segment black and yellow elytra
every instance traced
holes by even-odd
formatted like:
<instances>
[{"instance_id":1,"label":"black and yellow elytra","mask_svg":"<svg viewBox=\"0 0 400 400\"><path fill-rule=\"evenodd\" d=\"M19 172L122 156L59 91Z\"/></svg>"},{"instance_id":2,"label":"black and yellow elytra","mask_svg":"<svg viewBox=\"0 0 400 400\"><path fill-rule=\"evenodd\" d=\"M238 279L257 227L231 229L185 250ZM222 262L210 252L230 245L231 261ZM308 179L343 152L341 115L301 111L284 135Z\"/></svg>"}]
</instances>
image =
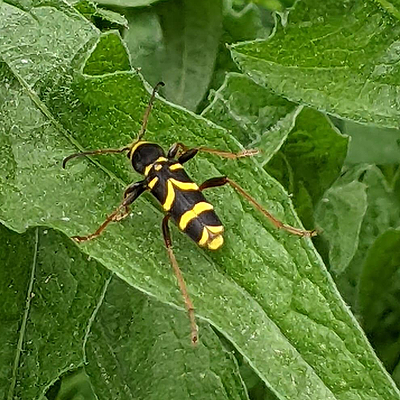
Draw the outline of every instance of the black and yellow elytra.
<instances>
[{"instance_id":1,"label":"black and yellow elytra","mask_svg":"<svg viewBox=\"0 0 400 400\"><path fill-rule=\"evenodd\" d=\"M188 176L184 169L183 164L195 156L199 151L233 159L250 156L257 154L258 150L246 150L236 153L204 147L189 148L181 143L174 143L166 154L158 144L141 140L146 131L149 116L157 90L164 85L161 81L155 87L144 115L141 129L135 141L128 145L117 149L103 149L81 152L70 155L63 160L63 168L69 160L79 156L126 152L135 171L144 176L143 180L129 185L124 192L124 200L106 219L94 233L84 236L74 236L72 239L79 243L94 239L102 233L109 223L120 220L129 214L129 207L144 191L150 191L160 203L165 213L162 223L162 231L167 252L181 291L189 317L191 329L191 338L193 345L197 342L198 332L193 305L180 269L173 253L171 235L168 224L171 217L179 228L200 246L212 250L218 250L224 242L223 235L224 229L220 220L214 211L213 207L205 198L202 193L204 189L222 186L228 184L262 213L276 227L302 237L313 237L317 232L304 230L287 225L277 219L266 210L237 183L225 176L208 179L199 186Z\"/></svg>"},{"instance_id":2,"label":"black and yellow elytra","mask_svg":"<svg viewBox=\"0 0 400 400\"><path fill-rule=\"evenodd\" d=\"M179 229L185 233L201 247L206 247L211 250L215 250L221 247L223 243L223 226L213 207L206 199L200 190L198 185L190 178L179 161L171 157L167 158L163 149L157 144L139 140L132 148L128 154L134 169L145 176L148 188L162 206L163 210L168 213L175 222Z\"/></svg>"}]
</instances>

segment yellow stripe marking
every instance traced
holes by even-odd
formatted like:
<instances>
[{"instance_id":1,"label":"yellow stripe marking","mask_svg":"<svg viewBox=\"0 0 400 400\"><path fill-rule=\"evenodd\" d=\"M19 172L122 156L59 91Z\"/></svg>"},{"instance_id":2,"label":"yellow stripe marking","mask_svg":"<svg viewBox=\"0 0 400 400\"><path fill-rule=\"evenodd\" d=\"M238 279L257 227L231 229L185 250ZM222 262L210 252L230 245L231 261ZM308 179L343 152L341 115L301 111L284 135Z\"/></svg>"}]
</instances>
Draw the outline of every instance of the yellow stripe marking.
<instances>
[{"instance_id":1,"label":"yellow stripe marking","mask_svg":"<svg viewBox=\"0 0 400 400\"><path fill-rule=\"evenodd\" d=\"M148 141L139 141L137 142L131 147L130 152L130 159L132 159L134 153L137 149L140 146L144 144L149 143Z\"/></svg>"},{"instance_id":2,"label":"yellow stripe marking","mask_svg":"<svg viewBox=\"0 0 400 400\"><path fill-rule=\"evenodd\" d=\"M173 185L182 190L193 190L191 191L199 190L199 188L197 184L193 182L182 182L172 178L171 178L167 181L170 181Z\"/></svg>"},{"instance_id":3,"label":"yellow stripe marking","mask_svg":"<svg viewBox=\"0 0 400 400\"><path fill-rule=\"evenodd\" d=\"M167 158L163 157L159 157L155 162L145 167L144 174L145 176L149 176L148 175L150 171L154 165L155 164L159 162L163 162L168 161ZM156 171L159 171L161 168L161 166L156 166ZM140 142L143 143L150 143L148 142Z\"/></svg>"},{"instance_id":4,"label":"yellow stripe marking","mask_svg":"<svg viewBox=\"0 0 400 400\"><path fill-rule=\"evenodd\" d=\"M199 190L199 188L197 184L193 182L182 182L172 178L167 179L167 192L166 199L163 205L165 212L170 210L175 199L175 195L174 186L182 190L192 191ZM209 203L201 202L196 204L193 211L198 204L207 204L212 210L212 206ZM163 157L160 157L156 162L161 159L167 160ZM181 219L182 221L183 215ZM199 211L202 212L204 211ZM180 228L183 229L185 228Z\"/></svg>"},{"instance_id":5,"label":"yellow stripe marking","mask_svg":"<svg viewBox=\"0 0 400 400\"><path fill-rule=\"evenodd\" d=\"M210 242L209 241L208 245L207 245L210 250L216 250L221 247L224 241L223 237L224 236L220 235L218 236Z\"/></svg>"},{"instance_id":6,"label":"yellow stripe marking","mask_svg":"<svg viewBox=\"0 0 400 400\"><path fill-rule=\"evenodd\" d=\"M165 211L169 211L171 209L173 202L175 198L175 192L172 183L170 179L168 179L167 184L167 194L165 202L164 201L163 207Z\"/></svg>"},{"instance_id":7,"label":"yellow stripe marking","mask_svg":"<svg viewBox=\"0 0 400 400\"><path fill-rule=\"evenodd\" d=\"M208 240L209 238L209 236L208 231L206 227L204 227L202 233L202 235L198 243L200 246L204 246Z\"/></svg>"},{"instance_id":8,"label":"yellow stripe marking","mask_svg":"<svg viewBox=\"0 0 400 400\"><path fill-rule=\"evenodd\" d=\"M153 189L156 184L157 183L159 179L158 177L154 177L148 184L147 186L151 189Z\"/></svg>"},{"instance_id":9,"label":"yellow stripe marking","mask_svg":"<svg viewBox=\"0 0 400 400\"><path fill-rule=\"evenodd\" d=\"M144 171L144 175L147 176L148 176L148 175L150 171L153 166L153 164L149 164L151 165L146 166Z\"/></svg>"},{"instance_id":10,"label":"yellow stripe marking","mask_svg":"<svg viewBox=\"0 0 400 400\"><path fill-rule=\"evenodd\" d=\"M207 226L209 225L206 226L209 231L214 234L219 234L223 232L224 230L223 226Z\"/></svg>"},{"instance_id":11,"label":"yellow stripe marking","mask_svg":"<svg viewBox=\"0 0 400 400\"><path fill-rule=\"evenodd\" d=\"M174 164L173 164L168 168L172 171L179 170L177 169L181 169L185 168L179 163L176 163Z\"/></svg>"},{"instance_id":12,"label":"yellow stripe marking","mask_svg":"<svg viewBox=\"0 0 400 400\"><path fill-rule=\"evenodd\" d=\"M156 165L154 166L156 167L154 167L156 171L160 171L162 169L162 165L158 164Z\"/></svg>"},{"instance_id":13,"label":"yellow stripe marking","mask_svg":"<svg viewBox=\"0 0 400 400\"><path fill-rule=\"evenodd\" d=\"M209 210L213 210L213 206L210 204L206 202L200 202L196 204L195 204L193 208L190 210L185 212L181 217L179 223L179 229L184 230L190 222L202 213Z\"/></svg>"}]
</instances>

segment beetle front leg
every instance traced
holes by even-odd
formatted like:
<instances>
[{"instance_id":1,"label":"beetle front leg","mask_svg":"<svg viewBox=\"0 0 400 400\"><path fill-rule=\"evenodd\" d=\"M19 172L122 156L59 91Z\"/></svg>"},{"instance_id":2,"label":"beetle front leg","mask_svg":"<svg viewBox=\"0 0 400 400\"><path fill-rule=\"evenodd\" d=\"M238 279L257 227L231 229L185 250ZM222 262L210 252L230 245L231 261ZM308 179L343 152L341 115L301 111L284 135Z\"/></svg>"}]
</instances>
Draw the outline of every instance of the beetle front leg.
<instances>
[{"instance_id":1,"label":"beetle front leg","mask_svg":"<svg viewBox=\"0 0 400 400\"><path fill-rule=\"evenodd\" d=\"M113 222L117 222L126 217L129 213L129 205L133 203L147 188L147 184L146 181L140 181L128 186L124 193L124 199L114 212L109 215L106 219L94 233L84 236L73 236L72 239L77 242L80 243L91 240L101 235L102 233L109 223Z\"/></svg>"}]
</instances>

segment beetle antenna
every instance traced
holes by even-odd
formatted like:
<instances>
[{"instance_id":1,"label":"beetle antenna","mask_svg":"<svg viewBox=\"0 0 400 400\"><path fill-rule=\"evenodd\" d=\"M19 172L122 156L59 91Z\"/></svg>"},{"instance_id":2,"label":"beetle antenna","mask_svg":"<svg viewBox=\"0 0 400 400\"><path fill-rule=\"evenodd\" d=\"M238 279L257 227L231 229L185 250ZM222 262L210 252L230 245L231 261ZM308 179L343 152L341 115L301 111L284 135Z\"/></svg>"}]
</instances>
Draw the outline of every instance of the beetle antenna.
<instances>
[{"instance_id":1,"label":"beetle antenna","mask_svg":"<svg viewBox=\"0 0 400 400\"><path fill-rule=\"evenodd\" d=\"M142 137L143 137L145 133L147 128L148 120L150 113L152 109L156 94L159 91L160 87L165 86L164 82L161 81L157 83L153 89L152 94L149 101L148 106L145 111L141 128L137 137L136 141L140 141Z\"/></svg>"},{"instance_id":2,"label":"beetle antenna","mask_svg":"<svg viewBox=\"0 0 400 400\"><path fill-rule=\"evenodd\" d=\"M65 168L67 162L72 159L78 157L90 155L94 155L110 153L120 153L131 150L129 146L127 146L117 149L102 149L90 151L81 152L72 154L64 159L62 163L62 167Z\"/></svg>"}]
</instances>

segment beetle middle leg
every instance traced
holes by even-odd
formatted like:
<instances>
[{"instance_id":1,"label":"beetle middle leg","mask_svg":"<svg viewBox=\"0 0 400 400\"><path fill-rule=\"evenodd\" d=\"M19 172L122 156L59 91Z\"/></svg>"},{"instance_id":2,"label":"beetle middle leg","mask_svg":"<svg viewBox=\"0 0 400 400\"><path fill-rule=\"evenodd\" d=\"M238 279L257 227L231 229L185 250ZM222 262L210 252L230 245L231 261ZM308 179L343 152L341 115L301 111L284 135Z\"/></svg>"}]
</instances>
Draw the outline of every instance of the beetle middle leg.
<instances>
[{"instance_id":1,"label":"beetle middle leg","mask_svg":"<svg viewBox=\"0 0 400 400\"><path fill-rule=\"evenodd\" d=\"M169 149L168 154L168 158L174 158L178 155L178 161L182 164L188 161L194 157L198 152L204 152L217 155L218 156L226 158L234 159L246 157L253 156L259 153L259 150L255 149L244 150L238 153L234 153L227 151L210 148L202 146L190 148L183 144L184 143L177 142Z\"/></svg>"}]
</instances>

